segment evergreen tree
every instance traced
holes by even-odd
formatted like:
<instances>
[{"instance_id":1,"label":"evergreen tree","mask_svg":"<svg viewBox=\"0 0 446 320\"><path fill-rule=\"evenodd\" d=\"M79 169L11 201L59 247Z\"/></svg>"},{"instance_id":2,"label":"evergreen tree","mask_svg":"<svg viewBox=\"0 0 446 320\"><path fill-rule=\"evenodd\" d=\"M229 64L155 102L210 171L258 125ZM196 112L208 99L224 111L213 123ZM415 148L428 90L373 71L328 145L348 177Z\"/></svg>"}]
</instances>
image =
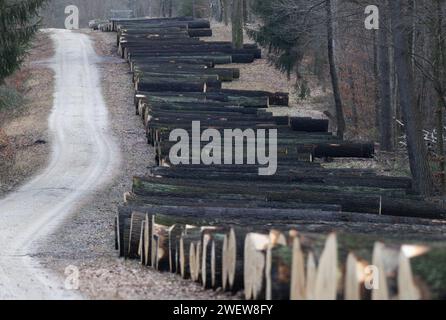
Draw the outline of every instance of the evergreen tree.
<instances>
[{"instance_id":1,"label":"evergreen tree","mask_svg":"<svg viewBox=\"0 0 446 320\"><path fill-rule=\"evenodd\" d=\"M20 65L26 53L29 43L37 31L40 22L38 15L39 10L46 0L0 0L0 83L2 83L6 77L12 74Z\"/></svg>"},{"instance_id":2,"label":"evergreen tree","mask_svg":"<svg viewBox=\"0 0 446 320\"><path fill-rule=\"evenodd\" d=\"M313 24L316 17L310 18L311 15L317 14L320 12L314 12L302 10L301 6L304 6L306 1L257 0L252 2L251 11L260 19L261 25L256 29L248 29L248 35L261 45L270 50L272 60L277 68L289 75L293 72L298 73L300 63L307 45L311 42L310 38L313 34L309 34L310 29L314 30ZM317 36L314 40L320 40ZM318 17L319 22L321 17Z\"/></svg>"},{"instance_id":3,"label":"evergreen tree","mask_svg":"<svg viewBox=\"0 0 446 320\"><path fill-rule=\"evenodd\" d=\"M278 69L289 74L295 72L298 82L302 81L299 68L305 54L309 55L322 43L326 44L327 55L334 98L334 103L336 112L337 134L342 139L346 127L342 99L340 91L339 79L335 56L335 47L336 35L334 30L336 17L335 3L331 0L255 0L252 6L252 11L261 19L261 24L258 29L248 30L248 34L257 42L263 46L269 48L272 55L272 59Z\"/></svg>"}]
</instances>

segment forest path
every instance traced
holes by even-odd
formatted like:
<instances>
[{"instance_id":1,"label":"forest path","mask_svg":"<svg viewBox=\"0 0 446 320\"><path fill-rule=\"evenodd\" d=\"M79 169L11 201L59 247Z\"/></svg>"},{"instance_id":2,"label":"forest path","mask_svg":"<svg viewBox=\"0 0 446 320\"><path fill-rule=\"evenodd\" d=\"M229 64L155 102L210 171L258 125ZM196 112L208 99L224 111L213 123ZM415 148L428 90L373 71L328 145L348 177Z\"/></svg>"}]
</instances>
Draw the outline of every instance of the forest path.
<instances>
[{"instance_id":1,"label":"forest path","mask_svg":"<svg viewBox=\"0 0 446 320\"><path fill-rule=\"evenodd\" d=\"M0 201L0 299L78 299L83 298L74 291L64 290L64 280L44 268L34 257L39 254L37 244L53 231L93 192L112 179L120 160L120 151L114 143L109 128L108 114L101 91L99 73L96 64L99 60L87 35L63 30L50 30L56 51L54 58L50 62L55 72L56 79L53 110L49 120L52 148L51 160L47 168L27 184Z\"/></svg>"}]
</instances>

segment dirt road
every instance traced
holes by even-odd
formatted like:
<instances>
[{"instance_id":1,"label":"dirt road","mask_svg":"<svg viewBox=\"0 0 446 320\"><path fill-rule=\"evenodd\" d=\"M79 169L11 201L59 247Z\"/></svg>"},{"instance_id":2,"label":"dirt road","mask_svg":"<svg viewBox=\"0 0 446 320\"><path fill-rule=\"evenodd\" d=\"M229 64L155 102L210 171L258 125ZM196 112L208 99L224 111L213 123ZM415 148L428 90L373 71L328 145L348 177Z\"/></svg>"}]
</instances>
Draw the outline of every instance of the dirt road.
<instances>
[{"instance_id":1,"label":"dirt road","mask_svg":"<svg viewBox=\"0 0 446 320\"><path fill-rule=\"evenodd\" d=\"M120 153L114 143L109 130L107 110L102 97L99 74L95 64L97 57L88 36L63 30L51 30L55 45L56 53L51 62L55 72L56 84L53 109L49 121L52 148L51 161L46 169L24 186L0 201L0 299L73 299L82 298L76 292L64 290L64 279L43 269L33 257L37 243L56 229L65 218L91 194L110 180L120 161Z\"/></svg>"}]
</instances>

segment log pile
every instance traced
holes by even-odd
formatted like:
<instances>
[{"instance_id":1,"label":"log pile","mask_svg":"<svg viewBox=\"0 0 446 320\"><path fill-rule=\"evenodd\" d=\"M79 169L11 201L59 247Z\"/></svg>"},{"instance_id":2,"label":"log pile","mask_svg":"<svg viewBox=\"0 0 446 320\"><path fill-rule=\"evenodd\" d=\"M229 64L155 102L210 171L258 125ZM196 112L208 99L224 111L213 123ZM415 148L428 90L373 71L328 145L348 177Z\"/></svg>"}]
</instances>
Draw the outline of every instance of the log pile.
<instances>
[{"instance_id":1,"label":"log pile","mask_svg":"<svg viewBox=\"0 0 446 320\"><path fill-rule=\"evenodd\" d=\"M144 123L148 143L155 149L158 167L149 168L146 177L134 177L132 191L124 195L124 205L119 208L116 220L116 248L121 256L128 259L139 259L142 264L164 272L171 272L201 284L206 289L221 289L232 293L243 292L245 299L421 299L446 297L446 277L444 265L446 261L446 210L413 194L411 180L407 178L381 176L368 169L327 169L313 160L317 158L351 157L370 158L374 156L374 144L344 141L329 133L329 121L321 119L273 116L269 109L290 104L287 93L224 89L224 83L240 78L240 70L231 67L230 63L249 63L261 57L261 50L251 43L236 51L228 42L203 41L199 38L212 35L209 21L180 17L167 19L113 19L104 30L117 32L117 53L129 63L135 87L135 111ZM175 142L169 141L170 133L177 128L192 134L194 121L200 121L200 131L211 128L223 134L226 129L277 129L278 168L275 175L263 176L258 174L259 165L174 165L168 154ZM186 160L195 160L191 154Z\"/></svg>"}]
</instances>

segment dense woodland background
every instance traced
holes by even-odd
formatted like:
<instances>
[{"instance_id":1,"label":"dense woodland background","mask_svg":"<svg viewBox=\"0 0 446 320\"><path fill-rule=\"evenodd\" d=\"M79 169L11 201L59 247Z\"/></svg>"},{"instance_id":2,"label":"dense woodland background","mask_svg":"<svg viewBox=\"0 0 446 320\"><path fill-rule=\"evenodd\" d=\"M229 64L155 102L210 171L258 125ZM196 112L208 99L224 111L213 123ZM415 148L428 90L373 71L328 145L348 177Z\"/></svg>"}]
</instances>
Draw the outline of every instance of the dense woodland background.
<instances>
[{"instance_id":1,"label":"dense woodland background","mask_svg":"<svg viewBox=\"0 0 446 320\"><path fill-rule=\"evenodd\" d=\"M64 9L67 5L76 4L80 10L80 27L86 27L91 19L109 19L112 10L132 10L135 16L178 16L183 15L207 18L233 26L234 46L239 46L243 38L243 30L268 50L270 62L296 81L297 93L300 99L310 99L312 90L316 87L324 89L330 97L333 113L326 113L337 126L337 135L377 141L382 151L389 152L400 150L407 152L416 191L426 195L443 193L445 189L444 126L446 79L445 0L265 0L53 0L47 2L40 12L42 26L49 27L63 27L65 18ZM46 1L28 0L0 0L0 38L5 45L0 53L2 69L0 75L0 80L13 72L19 63L30 37L35 31L37 20L36 9ZM379 30L367 30L364 25L366 17L365 8L372 4L379 7ZM15 38L19 43L15 47Z\"/></svg>"}]
</instances>

